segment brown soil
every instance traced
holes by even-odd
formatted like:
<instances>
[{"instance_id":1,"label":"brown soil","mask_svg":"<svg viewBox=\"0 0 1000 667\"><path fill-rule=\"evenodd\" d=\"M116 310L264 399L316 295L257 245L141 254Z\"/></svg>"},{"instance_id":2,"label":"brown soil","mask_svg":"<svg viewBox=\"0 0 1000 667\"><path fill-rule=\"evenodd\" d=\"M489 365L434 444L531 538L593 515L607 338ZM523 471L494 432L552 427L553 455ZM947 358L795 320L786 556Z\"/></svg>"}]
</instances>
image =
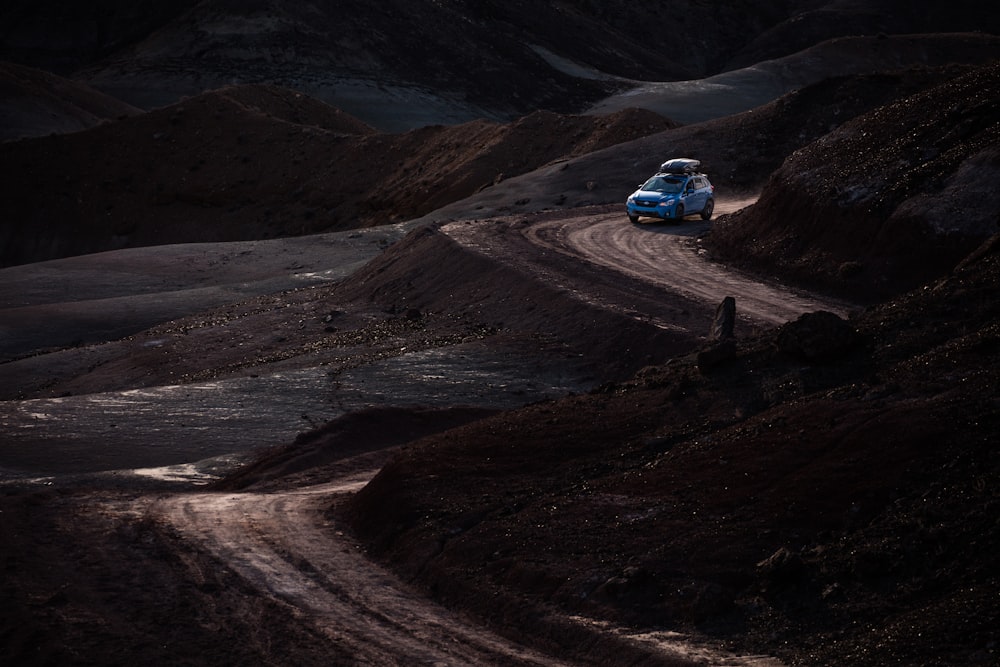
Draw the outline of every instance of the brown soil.
<instances>
[{"instance_id":1,"label":"brown soil","mask_svg":"<svg viewBox=\"0 0 1000 667\"><path fill-rule=\"evenodd\" d=\"M259 83L225 88L79 132L0 144L1 261L26 288L4 302L0 334L17 329L21 347L3 362L3 448L0 466L0 657L13 664L333 664L832 665L995 665L1000 647L997 567L999 494L1000 239L997 235L997 66L974 63L827 79L746 113L684 127L646 110L596 117L533 110L558 103L577 109L618 85L540 69L537 45L633 78L653 48L630 38L644 5L629 2L531 8L521 3L479 3L468 24L447 25L448 49L427 40L437 23L463 15L463 3L438 3L424 16L401 2L384 19L350 2L310 24L301 5L205 2L183 17L162 8L139 22L96 21L101 38L38 40L28 2L0 11L0 24L24 27L20 42L4 31L2 52L88 65L79 75L170 86L250 70L256 82L323 70L319 36L343 18L361 41L336 42L363 77L395 61L389 80L459 92L515 122L480 121L388 134L288 87ZM718 17L712 45L678 61L655 57L657 77L713 72L838 33L988 27L996 18L977 4L891 2L815 2L801 15L780 4L684 3L693 26ZM215 460L211 487L121 469L188 463L226 427L225 382L246 382L263 412L286 397L268 378L318 368L315 404L344 402L341 385L350 373L386 394L323 425L299 408L288 436L239 469ZM288 282L330 268L316 258L260 261L189 252L157 258L155 244L274 237L376 226L420 217L358 251L368 264L299 288ZM701 158L718 190L720 221L631 226L621 210L624 196L667 156ZM400 405L408 360L434 354L464 363L467 377L514 367L523 384L482 388L478 404L426 395ZM144 432L126 397L196 392L216 427L196 432L182 424ZM712 338L713 313L724 296L737 298L736 337ZM555 399L527 400L542 375L580 388ZM208 275L236 295L221 305L191 288ZM129 247L136 255L95 255L69 265L36 260ZM50 429L57 407L72 432L60 441ZM160 297L182 305L167 318L147 304ZM399 40L387 28L430 16ZM833 292L836 298L782 286L776 278ZM33 347L20 329L52 327ZM67 4L41 2L65 26ZM452 62L460 64L454 81L438 81ZM248 283L281 278L273 292ZM283 60L297 43L301 68ZM970 38L941 35L942 49ZM709 253L749 273L707 262Z\"/></svg>"}]
</instances>

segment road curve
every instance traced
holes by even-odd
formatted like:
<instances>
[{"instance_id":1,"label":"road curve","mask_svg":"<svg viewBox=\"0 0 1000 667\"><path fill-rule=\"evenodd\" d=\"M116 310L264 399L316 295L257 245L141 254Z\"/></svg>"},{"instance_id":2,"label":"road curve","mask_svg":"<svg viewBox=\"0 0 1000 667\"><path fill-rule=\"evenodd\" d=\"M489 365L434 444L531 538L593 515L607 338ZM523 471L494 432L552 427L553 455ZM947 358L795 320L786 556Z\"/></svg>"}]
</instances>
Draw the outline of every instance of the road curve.
<instances>
[{"instance_id":1,"label":"road curve","mask_svg":"<svg viewBox=\"0 0 1000 667\"><path fill-rule=\"evenodd\" d=\"M360 489L377 470L365 470L326 484L280 493L189 493L159 498L147 510L158 520L169 522L183 538L206 549L261 592L285 603L305 621L349 653L358 665L498 665L529 666L566 664L513 643L465 621L410 589L407 585L366 558L354 541L330 522L323 512L336 498Z\"/></svg>"},{"instance_id":2,"label":"road curve","mask_svg":"<svg viewBox=\"0 0 1000 667\"><path fill-rule=\"evenodd\" d=\"M366 557L356 542L329 519L325 509L363 486L376 473L375 469L357 467L328 483L276 493L183 493L155 498L145 510L154 521L172 526L179 535L217 558L264 595L288 605L289 611L350 654L356 664L503 665L533 666L571 664L502 638L435 604ZM589 302L625 310L671 300L696 301L711 309L725 296L735 296L743 315L774 325L816 309L841 310L840 304L755 281L705 261L688 241L708 224L689 220L680 225L632 225L622 212L444 225L444 231L470 249L493 254ZM708 664L770 667L781 663L767 656L733 656L677 635L634 634L621 628L604 627L579 618L569 619L611 639L642 647L665 664ZM650 318L670 327L670 309L663 309ZM633 299L632 305L622 305L622 296Z\"/></svg>"},{"instance_id":3,"label":"road curve","mask_svg":"<svg viewBox=\"0 0 1000 667\"><path fill-rule=\"evenodd\" d=\"M325 512L331 504L364 486L378 470L360 469L344 473L329 483L272 493L214 492L183 493L158 497L136 513L135 506L127 513L171 526L185 541L207 551L268 598L283 602L300 622L308 624L350 656L352 664L385 666L408 665L458 666L549 667L595 664L588 661L571 663L507 640L428 600L390 572L369 560L354 539L330 520ZM671 632L634 631L576 616L564 619L620 645L626 644L647 655L647 663L678 666L711 664L728 667L782 667L782 663L769 656L734 655L702 641Z\"/></svg>"},{"instance_id":4,"label":"road curve","mask_svg":"<svg viewBox=\"0 0 1000 667\"><path fill-rule=\"evenodd\" d=\"M697 251L693 239L707 230L710 224L691 217L678 224L647 221L631 225L623 211L552 218L514 226L522 237L544 253L555 253L622 274L661 290L715 307L728 295L735 298L739 315L770 326L781 324L808 312L827 310L844 316L852 309L848 304L779 285L765 283L708 260ZM496 254L502 254L505 249L497 247L498 239L510 239L511 234L497 235L489 226L454 223L445 227L444 231L466 246ZM753 198L719 199L715 211L720 214L728 213L753 203ZM587 296L591 282L579 281L572 284L572 291ZM573 272L564 272L561 280L572 282Z\"/></svg>"}]
</instances>

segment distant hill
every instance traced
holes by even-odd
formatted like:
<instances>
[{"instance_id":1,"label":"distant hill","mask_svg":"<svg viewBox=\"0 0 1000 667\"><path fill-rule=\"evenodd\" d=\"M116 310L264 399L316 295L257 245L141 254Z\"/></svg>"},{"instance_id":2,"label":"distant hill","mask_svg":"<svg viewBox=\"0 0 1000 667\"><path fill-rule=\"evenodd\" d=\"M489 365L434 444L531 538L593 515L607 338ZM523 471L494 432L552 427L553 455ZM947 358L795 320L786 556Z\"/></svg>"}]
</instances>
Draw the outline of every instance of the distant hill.
<instances>
[{"instance_id":1,"label":"distant hill","mask_svg":"<svg viewBox=\"0 0 1000 667\"><path fill-rule=\"evenodd\" d=\"M51 134L74 132L93 127L104 122L138 114L141 110L95 90L87 85L32 68L0 62L0 141Z\"/></svg>"},{"instance_id":2,"label":"distant hill","mask_svg":"<svg viewBox=\"0 0 1000 667\"><path fill-rule=\"evenodd\" d=\"M197 96L167 107L77 133L21 140L0 145L0 196L5 224L0 230L0 266L126 247L184 242L256 239L372 226L410 219L557 159L585 153L676 126L651 112L632 110L608 116L564 116L540 111L509 125L485 120L453 126L433 126L399 134L381 134L345 113L295 91L268 86L236 86Z\"/></svg>"},{"instance_id":3,"label":"distant hill","mask_svg":"<svg viewBox=\"0 0 1000 667\"><path fill-rule=\"evenodd\" d=\"M147 109L168 105L188 96L235 83L271 83L303 92L344 110L383 131L396 132L438 122L454 124L479 118L510 120L539 109L572 114L634 82L694 80L795 53L823 41L840 36L1000 30L994 10L988 4L963 0L945 5L924 0L876 0L862 3L837 0L741 2L681 0L665 3L624 1L561 3L457 0L445 3L379 2L302 3L285 0L266 2L115 0L88 6L66 0L10 0L0 10L0 59L51 70L83 81L130 104Z\"/></svg>"}]
</instances>

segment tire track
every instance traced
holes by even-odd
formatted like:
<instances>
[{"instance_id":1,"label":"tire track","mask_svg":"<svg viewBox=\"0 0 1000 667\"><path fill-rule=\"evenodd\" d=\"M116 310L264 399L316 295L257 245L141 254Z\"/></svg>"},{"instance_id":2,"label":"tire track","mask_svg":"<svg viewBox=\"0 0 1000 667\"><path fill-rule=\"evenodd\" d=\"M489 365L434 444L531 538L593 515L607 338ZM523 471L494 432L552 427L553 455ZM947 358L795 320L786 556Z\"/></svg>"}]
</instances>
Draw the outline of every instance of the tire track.
<instances>
[{"instance_id":1,"label":"tire track","mask_svg":"<svg viewBox=\"0 0 1000 667\"><path fill-rule=\"evenodd\" d=\"M533 272L550 283L557 281L581 300L616 308L614 298L607 297L607 288L590 279L583 279L571 268L562 271L553 279L553 253L577 262L585 262L593 270L611 270L654 289L667 301L671 295L699 303L713 310L727 295L735 298L740 316L770 326L779 325L808 312L828 310L844 317L852 308L850 304L746 276L724 266L709 261L696 251L690 240L708 229L710 223L688 219L678 225L654 224L630 224L623 212L616 212L507 223L505 233L497 233L497 224L450 224L443 229L453 238L476 251L502 256ZM753 203L754 198L718 200L716 210L720 214L732 212ZM660 325L668 329L672 324L667 320ZM602 282L614 283L613 276ZM536 249L526 248L524 241Z\"/></svg>"},{"instance_id":2,"label":"tire track","mask_svg":"<svg viewBox=\"0 0 1000 667\"><path fill-rule=\"evenodd\" d=\"M827 310L845 316L850 309L849 304L746 276L724 266L707 260L692 247L691 239L707 230L711 223L687 220L679 225L630 224L624 214L614 214L549 222L531 227L527 236L538 245L567 252L585 260L647 282L683 296L715 306L726 296L734 296L741 314L771 325L779 325L808 312ZM719 200L716 210L718 214L730 213L753 203L754 199Z\"/></svg>"}]
</instances>

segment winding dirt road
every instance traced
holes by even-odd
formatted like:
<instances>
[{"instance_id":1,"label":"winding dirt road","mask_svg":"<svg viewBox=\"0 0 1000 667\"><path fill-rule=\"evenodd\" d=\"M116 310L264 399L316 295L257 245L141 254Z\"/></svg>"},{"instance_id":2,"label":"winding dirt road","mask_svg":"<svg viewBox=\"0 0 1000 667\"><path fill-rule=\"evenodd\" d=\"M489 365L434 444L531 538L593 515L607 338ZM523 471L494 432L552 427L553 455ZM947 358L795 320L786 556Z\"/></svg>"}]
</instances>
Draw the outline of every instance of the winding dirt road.
<instances>
[{"instance_id":1,"label":"winding dirt road","mask_svg":"<svg viewBox=\"0 0 1000 667\"><path fill-rule=\"evenodd\" d=\"M376 471L368 468L350 471L326 484L276 493L186 493L158 498L147 507L147 514L174 527L183 538L216 557L264 595L286 604L300 619L356 657L357 664L459 664L550 665L567 664L497 636L428 601L392 575L368 560L350 537L331 524L323 510L364 485ZM487 224L452 223L443 230L470 249L498 254L590 302L626 310L657 303L657 294L680 292L683 298L714 305L724 295L734 296L749 317L771 326L818 308L841 310L841 305L747 279L703 260L688 242L706 223L687 221L680 225L630 225L622 212L536 221L491 221ZM635 641L649 647L649 655L672 665L705 661L718 665L777 665L773 658L726 655L672 636L653 642L648 635ZM670 321L670 311L641 315L659 320L662 326L687 326ZM628 634L619 629L594 628L619 641ZM736 209L748 201L720 202L719 212Z\"/></svg>"},{"instance_id":2,"label":"winding dirt road","mask_svg":"<svg viewBox=\"0 0 1000 667\"><path fill-rule=\"evenodd\" d=\"M286 603L301 619L349 653L358 665L424 664L429 665L565 665L464 622L461 618L426 600L388 572L367 560L356 544L325 517L324 512L337 498L361 488L377 471L363 470L329 483L283 493L203 493L176 495L157 500L148 511L171 524L185 539L202 546L262 593Z\"/></svg>"},{"instance_id":3,"label":"winding dirt road","mask_svg":"<svg viewBox=\"0 0 1000 667\"><path fill-rule=\"evenodd\" d=\"M540 246L573 254L588 261L696 300L719 304L722 296L734 296L743 315L771 325L777 325L795 318L804 313L824 309L843 315L848 308L843 304L742 276L723 266L706 261L694 250L692 240L706 230L710 223L688 219L678 225L650 224L630 225L619 212L591 219L582 224L577 219L534 226L527 232L531 240ZM753 200L732 200L721 202L716 210L720 213L729 213L750 204Z\"/></svg>"},{"instance_id":4,"label":"winding dirt road","mask_svg":"<svg viewBox=\"0 0 1000 667\"><path fill-rule=\"evenodd\" d=\"M595 664L590 662L568 662L507 640L428 600L389 572L366 558L357 543L330 521L325 511L334 503L365 485L378 470L363 469L346 473L329 483L278 493L187 493L158 498L146 507L145 515L172 526L183 539L207 551L265 596L283 602L300 623L306 624L350 655L355 665L462 665L549 666ZM781 663L768 656L736 656L676 633L639 633L578 617L566 619L619 644L626 643L647 655L648 664L744 667L780 667Z\"/></svg>"},{"instance_id":5,"label":"winding dirt road","mask_svg":"<svg viewBox=\"0 0 1000 667\"><path fill-rule=\"evenodd\" d=\"M444 226L443 231L468 248L496 257L571 293L580 300L651 322L663 329L684 329L700 334L706 330L702 317L694 316L692 311L711 312L727 295L736 298L738 317L753 328L777 326L810 311L827 310L844 316L852 309L849 304L778 285L768 284L706 260L694 242L712 224L691 216L676 224L643 219L639 224L629 224L623 209L599 214L560 215L529 222L515 219L482 223L456 222ZM715 211L718 215L731 213L755 202L755 197L718 199Z\"/></svg>"}]
</instances>

